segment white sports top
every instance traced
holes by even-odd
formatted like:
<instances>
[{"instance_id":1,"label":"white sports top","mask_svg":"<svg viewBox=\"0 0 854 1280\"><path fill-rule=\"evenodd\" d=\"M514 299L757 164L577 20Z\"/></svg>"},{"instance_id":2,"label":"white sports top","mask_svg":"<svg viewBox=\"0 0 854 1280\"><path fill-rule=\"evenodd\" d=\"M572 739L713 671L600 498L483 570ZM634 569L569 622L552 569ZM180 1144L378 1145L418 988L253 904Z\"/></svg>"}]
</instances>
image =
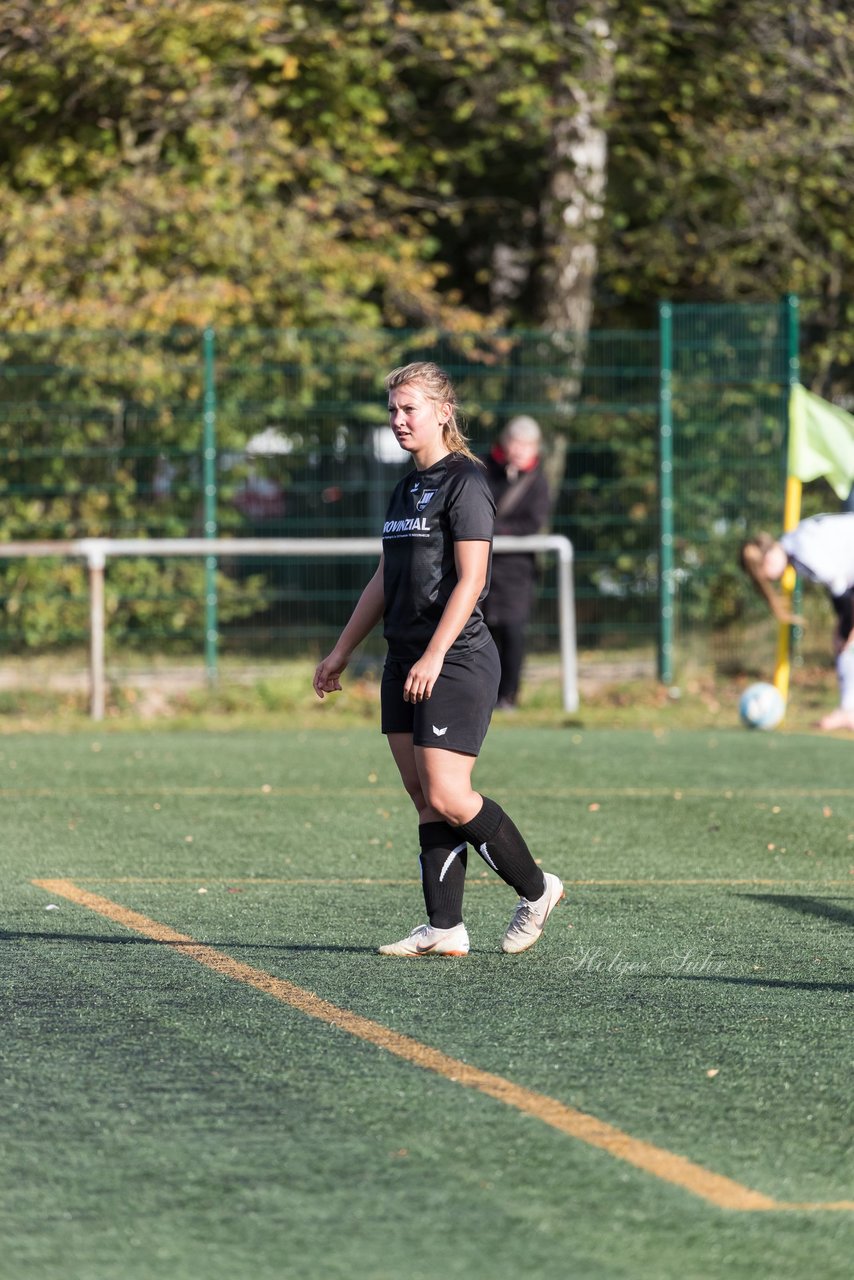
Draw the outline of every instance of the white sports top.
<instances>
[{"instance_id":1,"label":"white sports top","mask_svg":"<svg viewBox=\"0 0 854 1280\"><path fill-rule=\"evenodd\" d=\"M854 512L831 515L827 514L805 519L792 531L782 535L779 540L789 559L798 573L826 587L832 595L837 597L854 588Z\"/></svg>"}]
</instances>

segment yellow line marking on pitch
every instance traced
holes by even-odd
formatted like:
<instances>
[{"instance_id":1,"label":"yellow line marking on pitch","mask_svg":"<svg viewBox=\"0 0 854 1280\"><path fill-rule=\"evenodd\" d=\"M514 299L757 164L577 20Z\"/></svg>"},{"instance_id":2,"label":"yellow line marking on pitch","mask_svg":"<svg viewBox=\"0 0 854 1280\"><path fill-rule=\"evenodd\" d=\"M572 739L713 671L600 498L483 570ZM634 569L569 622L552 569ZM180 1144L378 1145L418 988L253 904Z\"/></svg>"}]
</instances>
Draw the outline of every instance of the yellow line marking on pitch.
<instances>
[{"instance_id":1,"label":"yellow line marking on pitch","mask_svg":"<svg viewBox=\"0 0 854 1280\"><path fill-rule=\"evenodd\" d=\"M325 1022L413 1064L469 1088L475 1089L544 1123L721 1208L744 1211L771 1210L854 1210L854 1201L787 1205L667 1150L635 1138L596 1117L473 1066L353 1012L334 1005L314 993L248 965L148 917L84 889L67 879L38 879L33 884L55 896L61 896L150 939L161 942L223 976L247 984L309 1016Z\"/></svg>"}]
</instances>

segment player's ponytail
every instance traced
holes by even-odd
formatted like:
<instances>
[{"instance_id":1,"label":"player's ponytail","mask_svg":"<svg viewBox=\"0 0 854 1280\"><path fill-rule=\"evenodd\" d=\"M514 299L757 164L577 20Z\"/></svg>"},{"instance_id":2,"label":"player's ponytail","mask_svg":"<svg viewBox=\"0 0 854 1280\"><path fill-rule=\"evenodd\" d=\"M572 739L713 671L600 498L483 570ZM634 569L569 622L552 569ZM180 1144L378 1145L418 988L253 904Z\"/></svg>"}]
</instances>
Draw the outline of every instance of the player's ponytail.
<instances>
[{"instance_id":1,"label":"player's ponytail","mask_svg":"<svg viewBox=\"0 0 854 1280\"><path fill-rule=\"evenodd\" d=\"M481 465L481 460L472 452L459 420L461 414L454 386L446 372L433 362L414 362L391 371L385 378L386 389L390 391L404 385L417 385L435 405L449 404L452 412L443 426L443 441L449 452L463 456Z\"/></svg>"}]
</instances>

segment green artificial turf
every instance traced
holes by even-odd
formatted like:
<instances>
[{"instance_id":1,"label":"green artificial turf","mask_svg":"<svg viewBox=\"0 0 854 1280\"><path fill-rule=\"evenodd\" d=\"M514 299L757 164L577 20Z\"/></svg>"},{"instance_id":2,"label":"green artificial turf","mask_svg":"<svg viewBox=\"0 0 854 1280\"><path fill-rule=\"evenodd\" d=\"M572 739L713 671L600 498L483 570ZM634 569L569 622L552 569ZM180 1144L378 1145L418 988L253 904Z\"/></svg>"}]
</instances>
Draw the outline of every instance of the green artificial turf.
<instances>
[{"instance_id":1,"label":"green artificial turf","mask_svg":"<svg viewBox=\"0 0 854 1280\"><path fill-rule=\"evenodd\" d=\"M850 741L796 735L493 728L475 775L477 785L505 805L545 866L564 877L568 894L533 952L506 958L498 946L515 898L470 852L466 915L473 948L466 960L390 961L375 950L422 919L414 817L379 734L362 728L297 732L10 735L0 741L3 1021L0 1054L3 1101L0 1225L3 1280L234 1280L423 1280L562 1276L660 1279L848 1276L853 1242L850 1210L725 1211L485 1095L399 1058L41 887L32 879L61 878L448 1055L555 1099L786 1204L851 1200L851 929L854 922L854 786Z\"/></svg>"}]
</instances>

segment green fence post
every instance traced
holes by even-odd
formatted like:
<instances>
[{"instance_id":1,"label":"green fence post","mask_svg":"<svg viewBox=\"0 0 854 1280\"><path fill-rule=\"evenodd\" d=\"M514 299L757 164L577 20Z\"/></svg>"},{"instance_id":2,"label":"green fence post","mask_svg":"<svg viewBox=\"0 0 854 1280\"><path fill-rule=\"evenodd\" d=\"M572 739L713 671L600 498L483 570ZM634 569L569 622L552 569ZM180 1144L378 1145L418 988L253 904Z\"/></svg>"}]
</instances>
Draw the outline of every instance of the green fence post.
<instances>
[{"instance_id":1,"label":"green fence post","mask_svg":"<svg viewBox=\"0 0 854 1280\"><path fill-rule=\"evenodd\" d=\"M787 351L788 371L788 383L790 388L800 382L800 363L799 354L800 334L799 311L799 296L795 294L787 294L784 300L786 316Z\"/></svg>"},{"instance_id":2,"label":"green fence post","mask_svg":"<svg viewBox=\"0 0 854 1280\"><path fill-rule=\"evenodd\" d=\"M800 381L800 323L799 296L795 294L786 294L783 300L784 316L786 331L787 381L784 411L785 419L783 458L783 486L788 487L789 411L790 398L793 389ZM803 632L802 626L795 625L790 628L789 641L789 654L790 664L799 661ZM802 602L802 587L800 575L797 577L792 598L792 607L796 615L800 615Z\"/></svg>"},{"instance_id":3,"label":"green fence post","mask_svg":"<svg viewBox=\"0 0 854 1280\"><path fill-rule=\"evenodd\" d=\"M216 417L215 348L215 334L213 328L207 327L203 335L204 368L203 431L204 534L206 538L217 538ZM205 663L208 682L214 683L217 676L218 627L218 606L216 581L217 559L211 554L205 558Z\"/></svg>"},{"instance_id":4,"label":"green fence post","mask_svg":"<svg viewBox=\"0 0 854 1280\"><path fill-rule=\"evenodd\" d=\"M659 407L659 612L658 675L663 683L671 684L673 677L673 620L674 616L673 583L673 475L672 404L672 305L666 301L659 304L660 370Z\"/></svg>"}]
</instances>

